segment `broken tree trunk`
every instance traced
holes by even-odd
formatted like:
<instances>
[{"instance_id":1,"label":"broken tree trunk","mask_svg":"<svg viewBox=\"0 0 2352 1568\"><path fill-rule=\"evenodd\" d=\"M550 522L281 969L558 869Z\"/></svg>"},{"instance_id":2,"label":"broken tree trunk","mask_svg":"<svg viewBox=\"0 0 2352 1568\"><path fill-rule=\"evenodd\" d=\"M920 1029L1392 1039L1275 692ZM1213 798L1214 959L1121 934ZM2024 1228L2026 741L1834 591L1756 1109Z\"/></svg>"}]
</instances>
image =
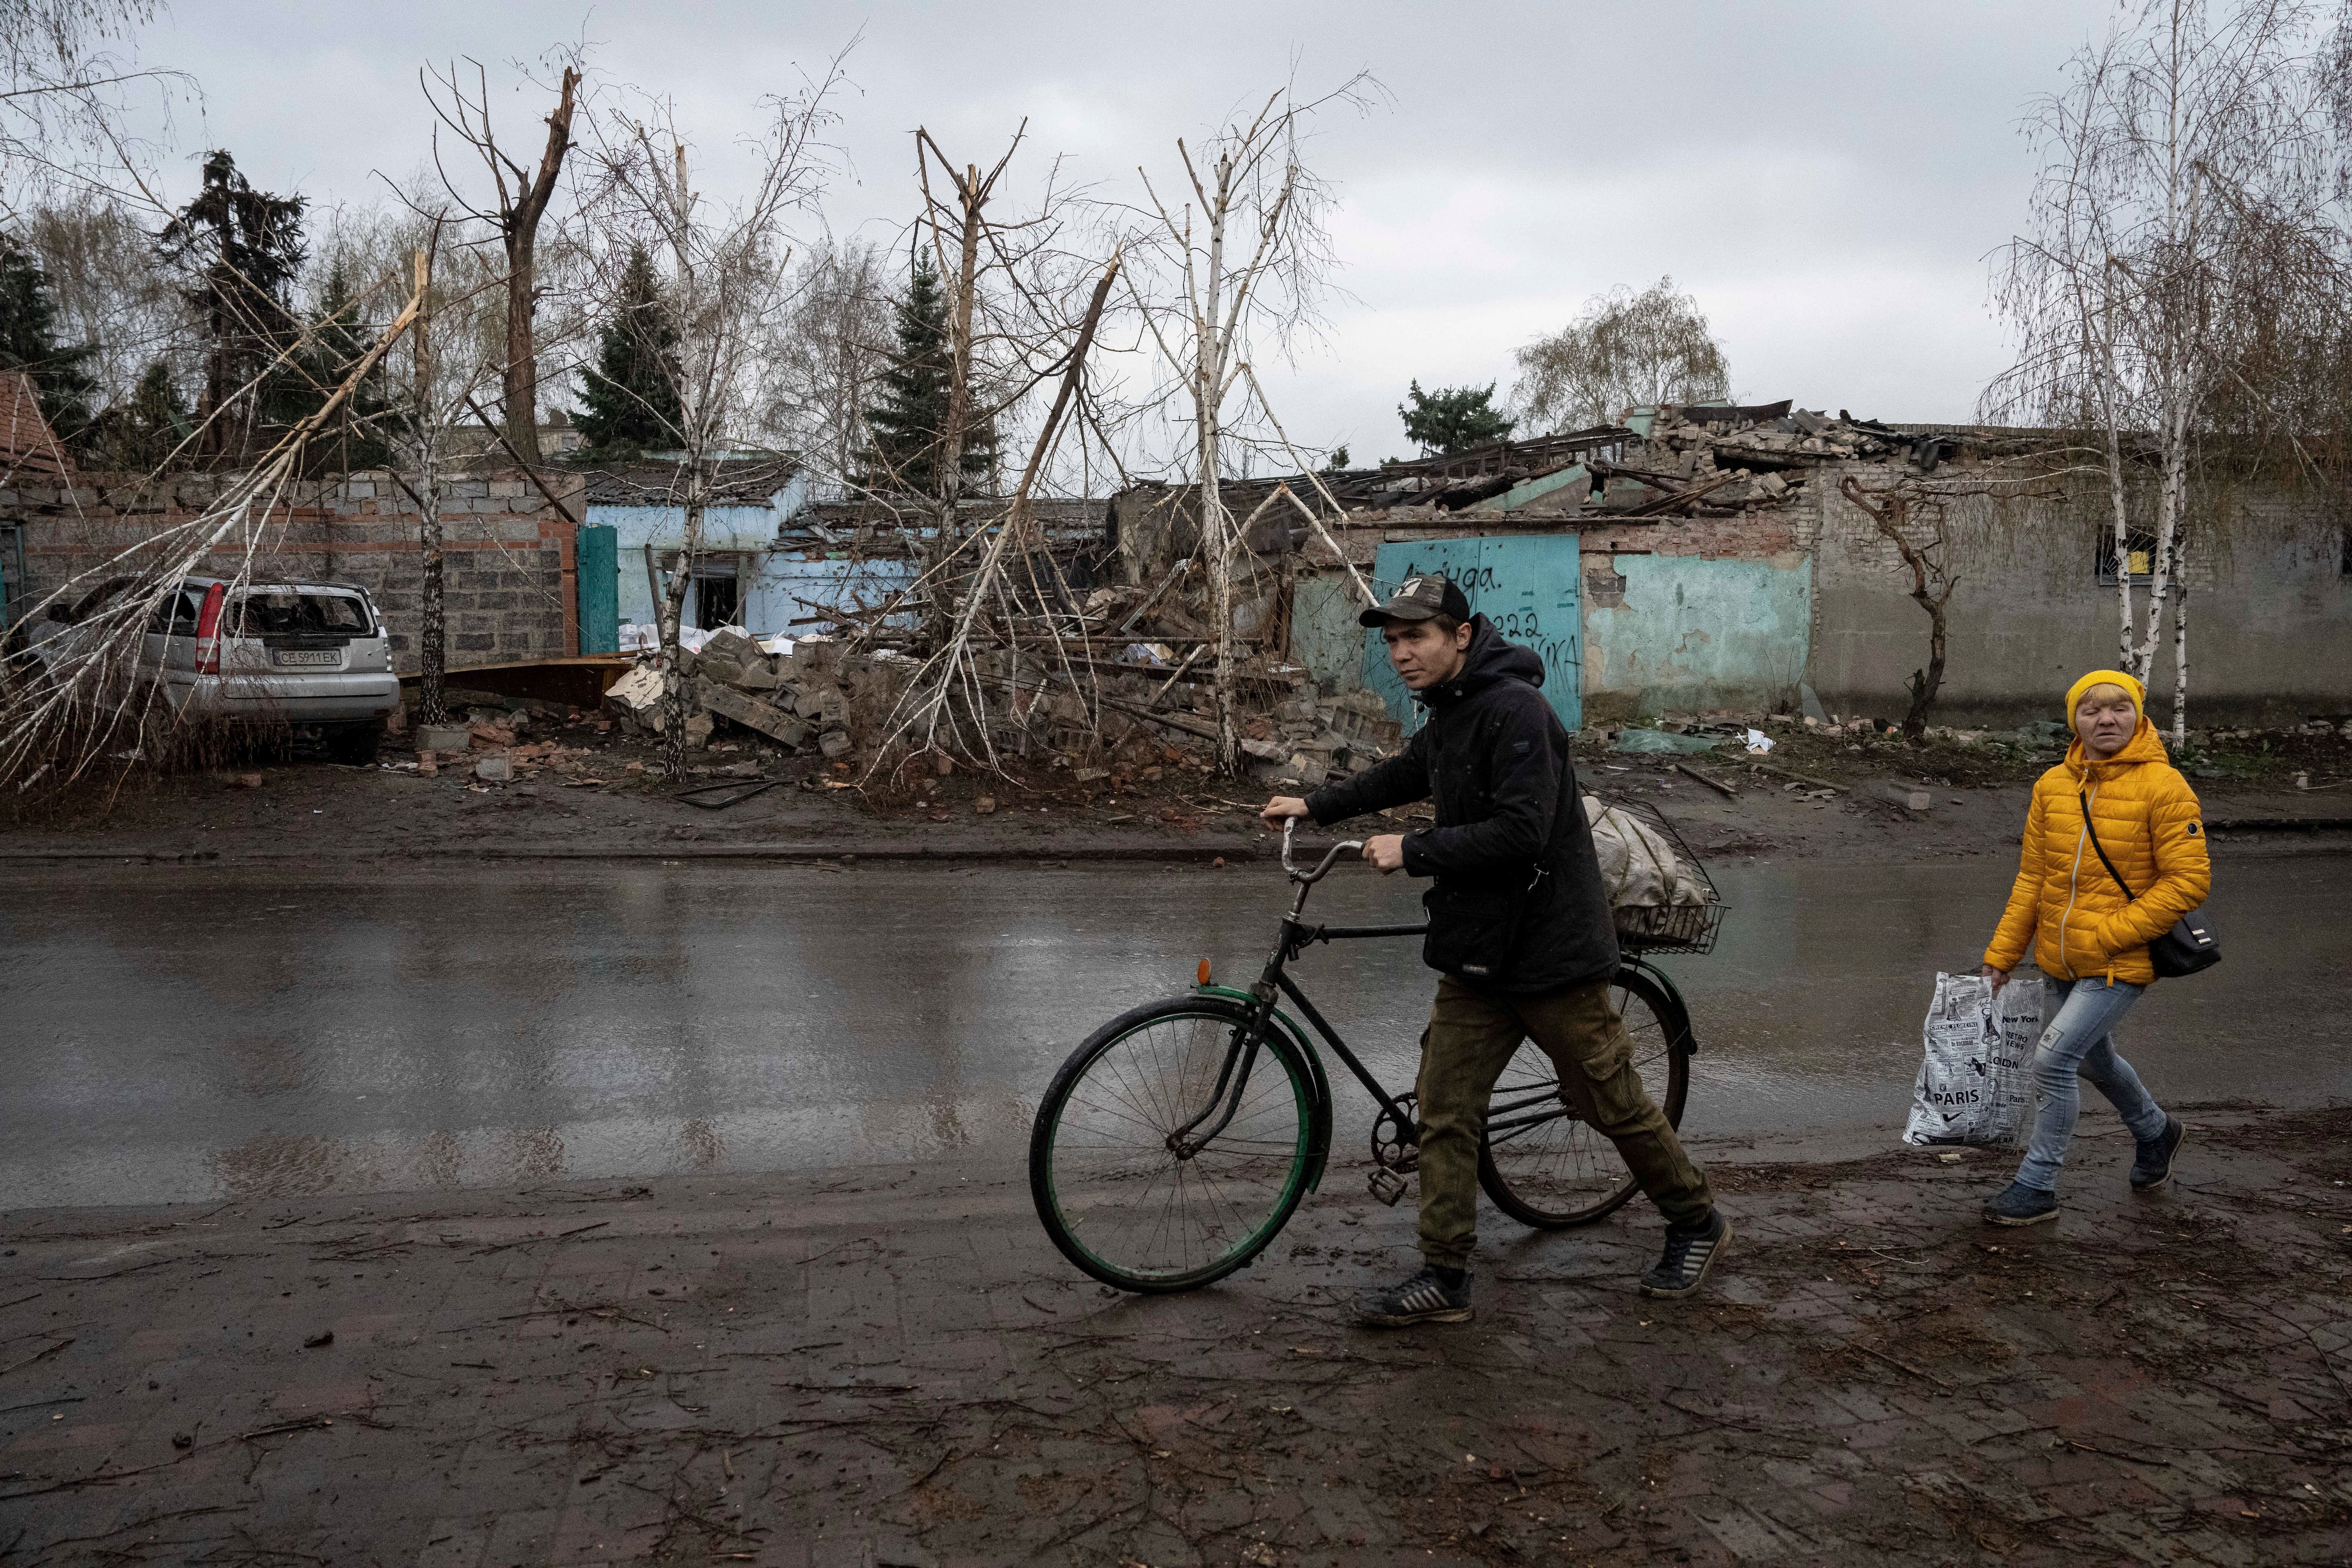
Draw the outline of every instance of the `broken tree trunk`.
<instances>
[{"instance_id":1,"label":"broken tree trunk","mask_svg":"<svg viewBox=\"0 0 2352 1568\"><path fill-rule=\"evenodd\" d=\"M423 485L415 498L419 506L422 568L419 644L419 722L437 726L447 722L444 694L446 655L444 531L439 511L439 464L432 459L433 433L426 432L427 458L419 476ZM437 244L437 226L431 244L415 253L414 268L418 315L412 331L417 408L428 409L431 386L430 316L424 304L430 299L434 256Z\"/></svg>"}]
</instances>

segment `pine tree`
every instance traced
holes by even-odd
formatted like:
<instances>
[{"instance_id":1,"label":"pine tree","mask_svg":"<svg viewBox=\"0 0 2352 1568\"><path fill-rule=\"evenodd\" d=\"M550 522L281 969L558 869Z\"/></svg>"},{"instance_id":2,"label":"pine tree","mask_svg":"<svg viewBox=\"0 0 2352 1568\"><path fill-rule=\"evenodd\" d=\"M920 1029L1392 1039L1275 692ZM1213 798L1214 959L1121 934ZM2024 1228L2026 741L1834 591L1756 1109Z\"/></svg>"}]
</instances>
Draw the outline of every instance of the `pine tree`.
<instances>
[{"instance_id":1,"label":"pine tree","mask_svg":"<svg viewBox=\"0 0 2352 1568\"><path fill-rule=\"evenodd\" d=\"M677 390L677 332L660 303L659 283L650 257L642 246L633 247L624 269L614 317L602 328L597 366L583 369L585 405L572 416L586 440L579 457L606 461L680 447L682 416Z\"/></svg>"},{"instance_id":2,"label":"pine tree","mask_svg":"<svg viewBox=\"0 0 2352 1568\"><path fill-rule=\"evenodd\" d=\"M898 351L880 380L880 399L865 413L873 443L864 453L860 483L871 489L915 495L936 495L939 489L936 460L947 421L952 376L948 301L929 258L919 256L906 297L895 304ZM987 476L994 467L996 441L992 425L983 423L966 432L960 467L967 480Z\"/></svg>"},{"instance_id":3,"label":"pine tree","mask_svg":"<svg viewBox=\"0 0 2352 1568\"><path fill-rule=\"evenodd\" d=\"M281 197L253 189L226 150L215 150L205 161L202 189L157 236L158 249L166 261L195 268L197 279L185 295L199 314L207 342L205 383L199 413L213 418L203 441L206 454L238 462L250 455L259 428L279 411L299 378L283 373L263 375L299 331L290 301L292 286L306 256L303 237L304 197Z\"/></svg>"},{"instance_id":4,"label":"pine tree","mask_svg":"<svg viewBox=\"0 0 2352 1568\"><path fill-rule=\"evenodd\" d=\"M105 411L93 432L93 457L100 467L119 472L151 473L165 466L194 428L192 414L169 367L161 360L152 363L143 373L130 399Z\"/></svg>"},{"instance_id":5,"label":"pine tree","mask_svg":"<svg viewBox=\"0 0 2352 1568\"><path fill-rule=\"evenodd\" d=\"M12 236L0 235L0 369L27 372L37 388L42 413L60 442L73 442L91 423L89 400L98 384L85 367L96 345L62 348L56 342L56 305L47 273L33 252Z\"/></svg>"},{"instance_id":6,"label":"pine tree","mask_svg":"<svg viewBox=\"0 0 2352 1568\"><path fill-rule=\"evenodd\" d=\"M1508 438L1517 422L1491 405L1496 386L1440 388L1425 394L1414 379L1409 390L1410 406L1401 404L1398 408L1407 437L1420 444L1424 454L1454 455Z\"/></svg>"},{"instance_id":7,"label":"pine tree","mask_svg":"<svg viewBox=\"0 0 2352 1568\"><path fill-rule=\"evenodd\" d=\"M362 326L345 261L339 258L332 265L310 320L311 342L300 356L299 386L278 412L290 420L306 416L321 405L373 345L373 335ZM385 467L391 451L383 426L390 406L379 361L311 443L305 466L313 475Z\"/></svg>"}]
</instances>

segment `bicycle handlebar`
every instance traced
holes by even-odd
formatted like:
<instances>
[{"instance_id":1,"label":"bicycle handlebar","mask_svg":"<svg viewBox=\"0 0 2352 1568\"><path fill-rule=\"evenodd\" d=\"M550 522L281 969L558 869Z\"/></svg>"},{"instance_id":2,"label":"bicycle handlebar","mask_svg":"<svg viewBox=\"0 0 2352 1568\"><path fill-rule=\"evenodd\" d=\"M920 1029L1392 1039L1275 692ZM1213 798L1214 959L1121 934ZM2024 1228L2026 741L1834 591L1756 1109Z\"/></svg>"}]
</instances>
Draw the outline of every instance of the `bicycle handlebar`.
<instances>
[{"instance_id":1,"label":"bicycle handlebar","mask_svg":"<svg viewBox=\"0 0 2352 1568\"><path fill-rule=\"evenodd\" d=\"M1293 861L1293 839L1298 818L1285 819L1282 839L1281 864L1292 881L1309 886L1326 876L1342 853L1352 850L1360 851L1363 847L1362 840L1346 840L1333 846L1312 870L1302 870Z\"/></svg>"}]
</instances>

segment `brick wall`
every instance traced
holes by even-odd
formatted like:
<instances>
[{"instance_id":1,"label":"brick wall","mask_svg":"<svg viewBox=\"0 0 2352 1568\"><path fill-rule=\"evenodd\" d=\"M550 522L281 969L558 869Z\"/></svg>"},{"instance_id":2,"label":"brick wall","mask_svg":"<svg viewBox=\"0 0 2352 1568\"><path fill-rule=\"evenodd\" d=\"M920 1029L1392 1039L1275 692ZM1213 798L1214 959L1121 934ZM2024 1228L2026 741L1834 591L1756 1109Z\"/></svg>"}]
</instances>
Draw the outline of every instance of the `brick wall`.
<instances>
[{"instance_id":1,"label":"brick wall","mask_svg":"<svg viewBox=\"0 0 2352 1568\"><path fill-rule=\"evenodd\" d=\"M443 526L448 665L454 668L562 656L577 649L572 523L520 471L488 469L445 480L439 510ZM297 486L259 528L251 550L255 580L291 578L355 584L369 590L383 614L396 668L415 670L422 581L419 509L390 475L361 472ZM193 522L221 492L223 481L213 476L180 476L152 484L142 477L84 474L70 487L21 483L0 490L0 520L22 525L28 589L8 610L11 622L50 593L129 550ZM583 507L580 476L544 472L546 482L576 515ZM233 575L247 551L241 543L214 550L200 572Z\"/></svg>"}]
</instances>

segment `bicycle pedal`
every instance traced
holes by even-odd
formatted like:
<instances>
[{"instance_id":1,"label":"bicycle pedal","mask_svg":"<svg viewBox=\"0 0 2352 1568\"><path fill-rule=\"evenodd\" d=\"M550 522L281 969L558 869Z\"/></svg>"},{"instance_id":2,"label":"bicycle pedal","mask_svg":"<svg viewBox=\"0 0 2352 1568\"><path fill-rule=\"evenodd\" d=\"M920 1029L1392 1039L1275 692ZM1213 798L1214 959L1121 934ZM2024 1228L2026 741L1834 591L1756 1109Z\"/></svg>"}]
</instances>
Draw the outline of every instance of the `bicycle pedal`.
<instances>
[{"instance_id":1,"label":"bicycle pedal","mask_svg":"<svg viewBox=\"0 0 2352 1568\"><path fill-rule=\"evenodd\" d=\"M1408 1184L1396 1173L1380 1168L1370 1174L1368 1183L1371 1194L1385 1205L1394 1206L1405 1194Z\"/></svg>"}]
</instances>

